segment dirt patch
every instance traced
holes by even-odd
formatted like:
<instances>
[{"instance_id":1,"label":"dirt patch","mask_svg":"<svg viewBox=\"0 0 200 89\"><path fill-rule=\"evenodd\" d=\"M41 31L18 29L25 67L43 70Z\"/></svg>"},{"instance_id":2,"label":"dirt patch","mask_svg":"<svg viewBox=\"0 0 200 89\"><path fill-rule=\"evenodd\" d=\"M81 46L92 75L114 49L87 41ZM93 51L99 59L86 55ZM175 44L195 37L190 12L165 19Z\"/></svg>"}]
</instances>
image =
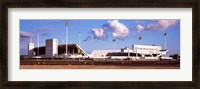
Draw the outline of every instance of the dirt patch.
<instances>
[{"instance_id":1,"label":"dirt patch","mask_svg":"<svg viewBox=\"0 0 200 89\"><path fill-rule=\"evenodd\" d=\"M20 65L20 69L180 69L179 65L168 65L160 66L162 65L156 66L124 66L108 65Z\"/></svg>"}]
</instances>

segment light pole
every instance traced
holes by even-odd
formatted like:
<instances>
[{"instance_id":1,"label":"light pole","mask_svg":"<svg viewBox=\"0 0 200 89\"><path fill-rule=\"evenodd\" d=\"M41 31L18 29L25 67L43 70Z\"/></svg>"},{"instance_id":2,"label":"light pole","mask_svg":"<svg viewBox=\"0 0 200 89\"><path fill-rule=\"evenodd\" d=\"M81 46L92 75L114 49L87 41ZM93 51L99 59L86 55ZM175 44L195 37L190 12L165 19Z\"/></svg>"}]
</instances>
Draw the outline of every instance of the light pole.
<instances>
[{"instance_id":1,"label":"light pole","mask_svg":"<svg viewBox=\"0 0 200 89\"><path fill-rule=\"evenodd\" d=\"M116 39L111 40L113 41L113 50L115 53L115 43Z\"/></svg>"},{"instance_id":2,"label":"light pole","mask_svg":"<svg viewBox=\"0 0 200 89\"><path fill-rule=\"evenodd\" d=\"M166 49L166 39L167 33L164 33L165 45L165 51Z\"/></svg>"},{"instance_id":3,"label":"light pole","mask_svg":"<svg viewBox=\"0 0 200 89\"><path fill-rule=\"evenodd\" d=\"M68 31L69 23L67 22L65 23L66 29L66 56L69 56L67 55L68 53L68 44L67 46L68 40Z\"/></svg>"},{"instance_id":4,"label":"light pole","mask_svg":"<svg viewBox=\"0 0 200 89\"><path fill-rule=\"evenodd\" d=\"M39 56L39 29L37 29L37 37L38 41L37 39L38 43L37 41L38 45L37 43L38 47L38 51L37 49L38 52L37 52Z\"/></svg>"},{"instance_id":5,"label":"light pole","mask_svg":"<svg viewBox=\"0 0 200 89\"><path fill-rule=\"evenodd\" d=\"M140 42L140 46L141 44L142 37L139 37Z\"/></svg>"}]
</instances>

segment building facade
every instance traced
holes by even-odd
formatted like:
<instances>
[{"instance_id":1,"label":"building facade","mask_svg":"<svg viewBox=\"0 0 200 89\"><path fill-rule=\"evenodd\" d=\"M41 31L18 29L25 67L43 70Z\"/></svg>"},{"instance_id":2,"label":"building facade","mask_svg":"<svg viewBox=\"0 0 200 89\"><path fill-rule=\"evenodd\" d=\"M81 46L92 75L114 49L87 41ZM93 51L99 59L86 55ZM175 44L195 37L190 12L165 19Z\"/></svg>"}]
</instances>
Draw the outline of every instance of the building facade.
<instances>
[{"instance_id":1,"label":"building facade","mask_svg":"<svg viewBox=\"0 0 200 89\"><path fill-rule=\"evenodd\" d=\"M159 51L163 48L161 46L157 46L143 45L133 45L133 47L132 48L134 53L138 53L142 55L142 57L148 56L161 55L161 51Z\"/></svg>"},{"instance_id":2,"label":"building facade","mask_svg":"<svg viewBox=\"0 0 200 89\"><path fill-rule=\"evenodd\" d=\"M28 46L28 55L29 57L33 57L34 55L34 43L29 43Z\"/></svg>"},{"instance_id":3,"label":"building facade","mask_svg":"<svg viewBox=\"0 0 200 89\"><path fill-rule=\"evenodd\" d=\"M47 39L46 41L45 52L45 56L48 57L53 57L53 56L58 54L58 40L56 39Z\"/></svg>"}]
</instances>

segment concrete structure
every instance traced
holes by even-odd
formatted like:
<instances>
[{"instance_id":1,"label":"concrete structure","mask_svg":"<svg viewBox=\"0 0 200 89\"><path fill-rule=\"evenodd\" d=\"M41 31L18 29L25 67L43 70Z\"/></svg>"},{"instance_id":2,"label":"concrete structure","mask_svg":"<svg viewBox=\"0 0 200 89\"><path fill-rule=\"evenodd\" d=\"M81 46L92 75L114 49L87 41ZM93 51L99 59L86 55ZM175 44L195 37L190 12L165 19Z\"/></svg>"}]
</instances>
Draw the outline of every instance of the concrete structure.
<instances>
[{"instance_id":1,"label":"concrete structure","mask_svg":"<svg viewBox=\"0 0 200 89\"><path fill-rule=\"evenodd\" d=\"M122 52L126 53L131 52L129 53L133 52L133 50L128 48L129 47L124 47L126 48L122 48L121 51Z\"/></svg>"},{"instance_id":2,"label":"concrete structure","mask_svg":"<svg viewBox=\"0 0 200 89\"><path fill-rule=\"evenodd\" d=\"M145 57L146 55L150 56L154 56L152 55L155 54L159 56L161 55L161 51L160 51L162 47L161 46L157 46L143 45L133 45L133 51L134 53L138 53L142 55L142 57ZM163 51L163 53L164 53L164 52ZM165 53L166 53L166 52L165 51Z\"/></svg>"},{"instance_id":3,"label":"concrete structure","mask_svg":"<svg viewBox=\"0 0 200 89\"><path fill-rule=\"evenodd\" d=\"M34 55L34 49L33 51L34 47L34 43L29 43L28 46L28 55L29 57L33 57Z\"/></svg>"},{"instance_id":4,"label":"concrete structure","mask_svg":"<svg viewBox=\"0 0 200 89\"><path fill-rule=\"evenodd\" d=\"M56 39L48 39L46 40L46 44L45 48L46 46L45 51L45 56L48 57L52 57L57 54L58 54L58 40Z\"/></svg>"},{"instance_id":5,"label":"concrete structure","mask_svg":"<svg viewBox=\"0 0 200 89\"><path fill-rule=\"evenodd\" d=\"M91 58L108 58L110 56L105 56L109 53L114 52L120 52L120 50L93 50L89 56Z\"/></svg>"},{"instance_id":6,"label":"concrete structure","mask_svg":"<svg viewBox=\"0 0 200 89\"><path fill-rule=\"evenodd\" d=\"M65 58L66 50L66 44L61 44L63 45L57 45L57 55L55 52L53 56L53 53L49 53L46 49L49 47L45 47L48 45L40 47L39 48L39 54L37 52L38 48L34 48L34 50L35 54L40 55L42 58ZM67 46L68 50L67 48L68 52L67 50L68 54L68 58L81 58L88 57L88 54L80 47L78 46L80 45L74 44L68 44ZM52 49L50 45L49 52L50 52L54 50L53 47ZM51 55L49 57L48 53L49 54ZM37 55L33 56L35 57Z\"/></svg>"},{"instance_id":7,"label":"concrete structure","mask_svg":"<svg viewBox=\"0 0 200 89\"><path fill-rule=\"evenodd\" d=\"M46 45L38 48L34 48L34 44L33 43L29 43L29 55L34 57L39 56L43 58L66 58L66 57L66 53L68 57L67 58L86 58L103 59L135 59L133 60L138 59L158 59L162 58L167 59L172 59L170 58L164 58L163 55L166 55L167 49L162 50L162 48L161 46L141 45L133 45L132 48L125 47L120 50L93 50L91 54L89 56L79 45L75 44L68 44L58 45L58 40L56 39L47 39L46 41ZM66 49L67 47L67 51ZM39 48L39 52L38 50Z\"/></svg>"},{"instance_id":8,"label":"concrete structure","mask_svg":"<svg viewBox=\"0 0 200 89\"><path fill-rule=\"evenodd\" d=\"M158 59L162 57L162 56L167 54L165 53L169 50L162 50L162 47L161 46L157 46L143 45L133 45L133 48L131 49L127 47L121 49L121 51L119 50L93 50L90 56L92 58L104 58L119 59L128 59L126 58L135 59Z\"/></svg>"}]
</instances>

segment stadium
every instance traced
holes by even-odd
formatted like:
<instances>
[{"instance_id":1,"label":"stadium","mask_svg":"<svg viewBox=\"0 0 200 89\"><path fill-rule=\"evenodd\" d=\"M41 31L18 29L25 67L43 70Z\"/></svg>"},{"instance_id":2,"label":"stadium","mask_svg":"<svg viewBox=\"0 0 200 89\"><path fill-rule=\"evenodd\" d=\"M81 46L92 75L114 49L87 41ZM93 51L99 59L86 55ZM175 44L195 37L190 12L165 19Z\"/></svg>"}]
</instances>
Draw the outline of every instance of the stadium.
<instances>
[{"instance_id":1,"label":"stadium","mask_svg":"<svg viewBox=\"0 0 200 89\"><path fill-rule=\"evenodd\" d=\"M119 50L94 50L90 53L92 54L88 54L77 44L64 44L58 45L58 40L56 39L46 39L46 41L45 46L38 47L34 47L34 43L29 43L28 46L28 55L25 57L32 58L83 58L102 59L129 59L133 60L140 59L158 59L162 58L167 59L173 59L169 57L165 57L165 56L168 51L168 49L164 49L164 51L161 46L149 45L133 45L132 48L127 48L129 47L122 48Z\"/></svg>"},{"instance_id":2,"label":"stadium","mask_svg":"<svg viewBox=\"0 0 200 89\"><path fill-rule=\"evenodd\" d=\"M37 31L38 33L38 43L36 48L34 45L32 42L28 43L28 55L24 57L31 58L61 58L65 59L69 58L82 59L88 58L93 59L115 59L120 60L127 59L134 60L151 59L155 60L162 59L172 59L174 58L164 56L167 54L168 50L166 47L166 37L167 33L164 33L165 41L165 45L163 50L162 47L163 46L151 45L141 45L141 41L142 37L139 37L140 41L140 45L136 45L134 44L133 43L132 48L125 47L120 49L115 50L115 44L114 45L114 49L112 50L94 50L90 53L92 54L88 54L77 44L68 44L68 27L69 23L67 23L65 24L66 28L66 43L64 44L59 45L58 43L58 39L53 39L55 38L50 39L46 39L45 44L45 46L40 47L39 44L39 30ZM113 39L113 43L115 43L115 41L117 39ZM80 41L80 32L79 34L79 43Z\"/></svg>"}]
</instances>

